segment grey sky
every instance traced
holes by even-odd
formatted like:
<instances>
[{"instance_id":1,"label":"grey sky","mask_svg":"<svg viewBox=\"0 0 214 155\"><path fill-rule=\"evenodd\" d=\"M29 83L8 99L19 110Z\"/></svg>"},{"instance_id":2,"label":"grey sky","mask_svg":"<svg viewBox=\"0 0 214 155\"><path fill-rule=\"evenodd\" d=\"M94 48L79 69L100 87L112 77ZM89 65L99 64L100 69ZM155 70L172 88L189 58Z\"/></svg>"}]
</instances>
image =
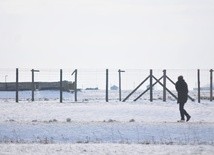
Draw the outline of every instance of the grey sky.
<instances>
[{"instance_id":1,"label":"grey sky","mask_svg":"<svg viewBox=\"0 0 214 155\"><path fill-rule=\"evenodd\" d=\"M214 52L214 0L166 0L162 1L158 0L18 0L0 0L0 49L1 59L0 68L7 68L19 67L30 68L131 68L178 69L213 68Z\"/></svg>"}]
</instances>

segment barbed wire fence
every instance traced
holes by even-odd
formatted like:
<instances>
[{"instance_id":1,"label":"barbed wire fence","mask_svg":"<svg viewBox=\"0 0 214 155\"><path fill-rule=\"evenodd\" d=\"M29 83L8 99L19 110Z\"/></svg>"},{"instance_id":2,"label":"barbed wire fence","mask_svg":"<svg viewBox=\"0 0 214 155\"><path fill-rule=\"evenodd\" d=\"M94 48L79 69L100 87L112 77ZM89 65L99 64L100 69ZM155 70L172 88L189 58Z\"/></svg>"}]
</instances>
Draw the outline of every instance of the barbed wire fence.
<instances>
[{"instance_id":1,"label":"barbed wire fence","mask_svg":"<svg viewBox=\"0 0 214 155\"><path fill-rule=\"evenodd\" d=\"M189 88L189 96L192 101L199 102L206 100L213 101L213 69L186 69L188 70L174 69L163 70L155 69L100 69L37 69L19 68L15 69L5 68L0 70L0 101L13 101L17 102L26 101L48 101L71 102L107 102L112 101L117 102L121 101L126 102L141 101L139 102L159 100L166 101L176 101L176 97L177 95L174 84L177 80L178 76L182 75L187 83Z\"/></svg>"}]
</instances>

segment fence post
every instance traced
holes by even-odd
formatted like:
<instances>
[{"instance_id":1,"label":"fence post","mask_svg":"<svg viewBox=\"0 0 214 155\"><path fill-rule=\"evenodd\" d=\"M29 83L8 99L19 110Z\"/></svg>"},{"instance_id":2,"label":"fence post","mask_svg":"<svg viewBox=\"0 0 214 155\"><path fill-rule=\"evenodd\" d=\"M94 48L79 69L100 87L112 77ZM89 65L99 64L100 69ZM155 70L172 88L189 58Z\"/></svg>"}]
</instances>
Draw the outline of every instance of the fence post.
<instances>
[{"instance_id":1,"label":"fence post","mask_svg":"<svg viewBox=\"0 0 214 155\"><path fill-rule=\"evenodd\" d=\"M77 102L77 70L76 68L75 81L75 102Z\"/></svg>"},{"instance_id":2,"label":"fence post","mask_svg":"<svg viewBox=\"0 0 214 155\"><path fill-rule=\"evenodd\" d=\"M108 102L108 77L109 79L108 74L108 69L106 69L106 102Z\"/></svg>"},{"instance_id":3,"label":"fence post","mask_svg":"<svg viewBox=\"0 0 214 155\"><path fill-rule=\"evenodd\" d=\"M153 82L152 80L153 76L152 78L153 74L153 70L151 68L150 71L150 102L154 101L153 100L153 88L152 84Z\"/></svg>"},{"instance_id":4,"label":"fence post","mask_svg":"<svg viewBox=\"0 0 214 155\"><path fill-rule=\"evenodd\" d=\"M62 94L63 96L62 89L62 76L63 72L61 68L60 71L60 103L62 103Z\"/></svg>"},{"instance_id":5,"label":"fence post","mask_svg":"<svg viewBox=\"0 0 214 155\"><path fill-rule=\"evenodd\" d=\"M166 102L166 70L164 68L163 73L163 101Z\"/></svg>"},{"instance_id":6,"label":"fence post","mask_svg":"<svg viewBox=\"0 0 214 155\"><path fill-rule=\"evenodd\" d=\"M77 102L77 68L75 71L75 102Z\"/></svg>"},{"instance_id":7,"label":"fence post","mask_svg":"<svg viewBox=\"0 0 214 155\"><path fill-rule=\"evenodd\" d=\"M120 69L118 70L119 74L119 101L121 101L121 70Z\"/></svg>"},{"instance_id":8,"label":"fence post","mask_svg":"<svg viewBox=\"0 0 214 155\"><path fill-rule=\"evenodd\" d=\"M210 101L214 100L213 99L213 70L211 68L210 73Z\"/></svg>"},{"instance_id":9,"label":"fence post","mask_svg":"<svg viewBox=\"0 0 214 155\"><path fill-rule=\"evenodd\" d=\"M34 92L35 88L34 81L34 72L39 72L39 70L35 70L33 69L31 70L32 72L32 101L34 101Z\"/></svg>"},{"instance_id":10,"label":"fence post","mask_svg":"<svg viewBox=\"0 0 214 155\"><path fill-rule=\"evenodd\" d=\"M121 72L126 72L119 69L118 71L119 73L119 101L121 101Z\"/></svg>"},{"instance_id":11,"label":"fence post","mask_svg":"<svg viewBox=\"0 0 214 155\"><path fill-rule=\"evenodd\" d=\"M198 103L200 103L200 70L199 68L197 72L198 80Z\"/></svg>"},{"instance_id":12,"label":"fence post","mask_svg":"<svg viewBox=\"0 0 214 155\"><path fill-rule=\"evenodd\" d=\"M32 71L32 101L34 101L34 69L30 70Z\"/></svg>"},{"instance_id":13,"label":"fence post","mask_svg":"<svg viewBox=\"0 0 214 155\"><path fill-rule=\"evenodd\" d=\"M19 72L17 67L16 70L16 101L18 104L19 100L19 95L18 97L19 93L18 95L19 85L18 83L19 79Z\"/></svg>"},{"instance_id":14,"label":"fence post","mask_svg":"<svg viewBox=\"0 0 214 155\"><path fill-rule=\"evenodd\" d=\"M75 74L74 88L74 92L75 94L74 96L75 100L76 103L77 99L77 69L75 69L71 75Z\"/></svg>"}]
</instances>

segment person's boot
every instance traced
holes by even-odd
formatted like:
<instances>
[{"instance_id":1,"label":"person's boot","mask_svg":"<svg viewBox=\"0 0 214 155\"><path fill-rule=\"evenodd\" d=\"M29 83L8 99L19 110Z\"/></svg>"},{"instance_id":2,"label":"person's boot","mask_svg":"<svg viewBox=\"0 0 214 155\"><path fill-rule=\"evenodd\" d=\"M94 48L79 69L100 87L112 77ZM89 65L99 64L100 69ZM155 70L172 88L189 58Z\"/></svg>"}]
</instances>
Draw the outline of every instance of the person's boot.
<instances>
[{"instance_id":1,"label":"person's boot","mask_svg":"<svg viewBox=\"0 0 214 155\"><path fill-rule=\"evenodd\" d=\"M189 115L187 115L187 119L186 122L188 122L190 120L191 116Z\"/></svg>"},{"instance_id":2,"label":"person's boot","mask_svg":"<svg viewBox=\"0 0 214 155\"><path fill-rule=\"evenodd\" d=\"M185 120L183 119L179 120L176 122L185 122Z\"/></svg>"}]
</instances>

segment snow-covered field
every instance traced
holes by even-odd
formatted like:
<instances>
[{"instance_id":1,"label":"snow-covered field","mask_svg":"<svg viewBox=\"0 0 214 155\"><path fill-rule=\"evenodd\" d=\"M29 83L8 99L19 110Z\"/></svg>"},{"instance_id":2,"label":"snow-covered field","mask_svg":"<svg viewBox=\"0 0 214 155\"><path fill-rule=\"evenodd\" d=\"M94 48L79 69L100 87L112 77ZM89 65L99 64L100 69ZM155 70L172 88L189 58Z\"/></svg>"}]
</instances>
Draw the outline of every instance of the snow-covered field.
<instances>
[{"instance_id":1,"label":"snow-covered field","mask_svg":"<svg viewBox=\"0 0 214 155\"><path fill-rule=\"evenodd\" d=\"M108 103L103 101L68 103L60 103L56 101L23 102L17 103L10 101L0 101L0 154L213 154L214 150L214 103L209 101L198 103L189 101L185 107L192 117L190 122L180 123L176 121L180 119L178 107L175 101L162 102L161 100L156 100L152 102L141 100L137 102L120 102L112 101Z\"/></svg>"}]
</instances>

